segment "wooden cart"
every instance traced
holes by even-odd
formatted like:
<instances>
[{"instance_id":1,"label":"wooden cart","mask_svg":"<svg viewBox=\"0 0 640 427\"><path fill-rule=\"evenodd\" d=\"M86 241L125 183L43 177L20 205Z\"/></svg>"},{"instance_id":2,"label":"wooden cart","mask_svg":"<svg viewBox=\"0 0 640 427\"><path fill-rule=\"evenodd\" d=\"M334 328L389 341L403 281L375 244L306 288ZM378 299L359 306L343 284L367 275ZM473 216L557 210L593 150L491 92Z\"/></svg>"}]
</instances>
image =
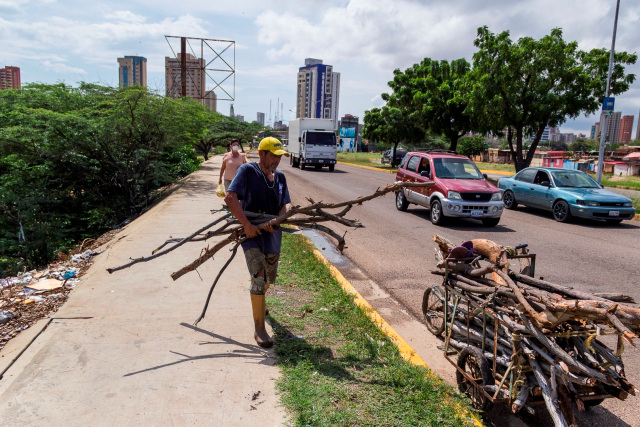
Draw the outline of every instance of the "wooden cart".
<instances>
[{"instance_id":1,"label":"wooden cart","mask_svg":"<svg viewBox=\"0 0 640 427\"><path fill-rule=\"evenodd\" d=\"M495 311L500 311L500 300L496 295L478 295L460 288L459 284L450 282L448 269L441 286L433 285L424 292L422 309L426 325L430 332L444 339L444 356L456 369L456 375L459 391L468 395L474 408L485 411L495 404L509 404L514 414L523 409L533 414L537 405L545 404L556 425L568 425L566 420L574 420L571 404L576 403L579 410L584 410L584 406L598 405L605 399L611 397L626 398L612 388L577 376L566 381L567 373L554 372L559 365L556 360L540 357L544 352L537 348L538 362L530 353L530 347L535 345L536 336L516 331L518 325L507 325ZM606 334L618 335L618 346L622 345L619 331L609 328L600 328L596 331L591 328L546 334L547 338L558 340L579 337L584 340ZM521 270L533 277L535 270L535 255L526 253L526 245L521 245L510 258L522 260ZM616 369L624 375L624 370L621 360L615 356ZM567 387L558 387L556 381L564 381ZM550 378L550 382L539 376L543 373ZM607 353L613 355L613 351L606 349ZM615 354L621 353L620 346ZM613 396L607 389L618 395ZM599 346L605 345L596 341Z\"/></svg>"}]
</instances>

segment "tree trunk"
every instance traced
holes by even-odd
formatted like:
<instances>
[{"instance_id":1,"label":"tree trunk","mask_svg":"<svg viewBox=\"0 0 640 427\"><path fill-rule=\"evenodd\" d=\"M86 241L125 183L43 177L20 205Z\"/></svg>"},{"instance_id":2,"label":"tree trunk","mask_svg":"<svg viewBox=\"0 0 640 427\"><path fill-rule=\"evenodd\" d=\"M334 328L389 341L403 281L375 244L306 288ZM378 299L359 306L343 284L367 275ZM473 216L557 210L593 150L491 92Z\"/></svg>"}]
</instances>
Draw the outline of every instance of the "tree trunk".
<instances>
[{"instance_id":1,"label":"tree trunk","mask_svg":"<svg viewBox=\"0 0 640 427\"><path fill-rule=\"evenodd\" d=\"M400 141L394 143L394 144L391 161L390 160L391 167L395 167L398 166L398 162L396 160L396 152L399 142Z\"/></svg>"},{"instance_id":2,"label":"tree trunk","mask_svg":"<svg viewBox=\"0 0 640 427\"><path fill-rule=\"evenodd\" d=\"M452 151L456 151L457 149L457 143L460 137L460 136L457 132L451 131L453 132L449 132L448 136L450 140L450 145L449 149Z\"/></svg>"}]
</instances>

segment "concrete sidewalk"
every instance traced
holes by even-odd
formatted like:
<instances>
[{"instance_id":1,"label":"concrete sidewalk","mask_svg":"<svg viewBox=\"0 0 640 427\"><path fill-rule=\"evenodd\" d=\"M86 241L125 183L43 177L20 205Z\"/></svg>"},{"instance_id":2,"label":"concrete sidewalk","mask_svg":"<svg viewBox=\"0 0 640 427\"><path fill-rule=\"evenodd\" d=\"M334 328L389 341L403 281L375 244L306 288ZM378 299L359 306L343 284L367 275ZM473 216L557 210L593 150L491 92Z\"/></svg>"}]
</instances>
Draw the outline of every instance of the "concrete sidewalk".
<instances>
[{"instance_id":1,"label":"concrete sidewalk","mask_svg":"<svg viewBox=\"0 0 640 427\"><path fill-rule=\"evenodd\" d=\"M274 380L279 376L272 350L266 351L255 345L249 293L249 276L241 249L222 277L215 290L206 317L196 328L191 325L201 312L210 286L229 253L226 249L199 268L199 273L191 272L174 283L169 275L195 259L207 242L188 244L169 254L147 263L141 263L110 275L104 269L125 263L131 257L146 256L169 237L184 237L213 220L210 210L221 206L223 200L215 196L220 160L218 156L204 163L201 170L189 176L174 193L129 225L105 246L106 251L95 258L95 262L49 325L32 343L0 380L0 420L6 425L65 425L69 426L154 425L178 425L271 426L285 424L285 414L275 393ZM24 340L13 339L2 352L2 360L15 357L24 347Z\"/></svg>"}]
</instances>

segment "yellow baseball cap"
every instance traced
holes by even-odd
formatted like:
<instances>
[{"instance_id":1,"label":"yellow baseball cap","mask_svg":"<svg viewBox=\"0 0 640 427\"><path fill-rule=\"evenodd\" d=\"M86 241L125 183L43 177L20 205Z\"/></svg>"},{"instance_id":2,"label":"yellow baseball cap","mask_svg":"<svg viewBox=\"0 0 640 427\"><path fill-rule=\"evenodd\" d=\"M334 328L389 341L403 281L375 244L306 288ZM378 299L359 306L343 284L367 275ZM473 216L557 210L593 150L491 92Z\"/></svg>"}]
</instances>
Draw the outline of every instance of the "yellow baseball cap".
<instances>
[{"instance_id":1,"label":"yellow baseball cap","mask_svg":"<svg viewBox=\"0 0 640 427\"><path fill-rule=\"evenodd\" d=\"M259 144L258 150L262 150L269 151L273 154L279 156L283 155L289 158L290 154L283 149L281 142L277 138L273 137L266 137L261 140Z\"/></svg>"}]
</instances>

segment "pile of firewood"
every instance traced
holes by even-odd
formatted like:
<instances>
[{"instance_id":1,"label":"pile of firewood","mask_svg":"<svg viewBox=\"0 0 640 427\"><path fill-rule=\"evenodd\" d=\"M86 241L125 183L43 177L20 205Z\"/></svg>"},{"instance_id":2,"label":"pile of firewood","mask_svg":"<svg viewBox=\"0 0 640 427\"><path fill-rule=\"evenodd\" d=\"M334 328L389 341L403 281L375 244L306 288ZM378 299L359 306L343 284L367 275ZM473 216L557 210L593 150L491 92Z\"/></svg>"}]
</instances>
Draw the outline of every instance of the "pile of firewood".
<instances>
[{"instance_id":1,"label":"pile of firewood","mask_svg":"<svg viewBox=\"0 0 640 427\"><path fill-rule=\"evenodd\" d=\"M531 277L525 273L529 267L526 263L516 266L509 256L514 250L483 239L473 240L457 247L437 234L433 239L437 242L436 257L439 269L431 273L446 277L444 282L452 293L436 286L431 291L440 302L439 306L442 311L447 307L445 331L446 345L461 350L469 346L485 349L480 352L493 367L491 380L483 382L484 390L495 397L507 397L515 414L523 408L532 411L527 402L538 396L542 397L556 426L577 425L570 404L575 403L581 412L585 405L599 404L605 396L625 400L629 394L635 395L637 390L626 378L621 357L625 342L632 344L640 327L640 310L620 302L634 302L629 296L614 294L592 294ZM616 350L609 349L597 336L612 335L617 338ZM508 376L512 387L505 386Z\"/></svg>"}]
</instances>

